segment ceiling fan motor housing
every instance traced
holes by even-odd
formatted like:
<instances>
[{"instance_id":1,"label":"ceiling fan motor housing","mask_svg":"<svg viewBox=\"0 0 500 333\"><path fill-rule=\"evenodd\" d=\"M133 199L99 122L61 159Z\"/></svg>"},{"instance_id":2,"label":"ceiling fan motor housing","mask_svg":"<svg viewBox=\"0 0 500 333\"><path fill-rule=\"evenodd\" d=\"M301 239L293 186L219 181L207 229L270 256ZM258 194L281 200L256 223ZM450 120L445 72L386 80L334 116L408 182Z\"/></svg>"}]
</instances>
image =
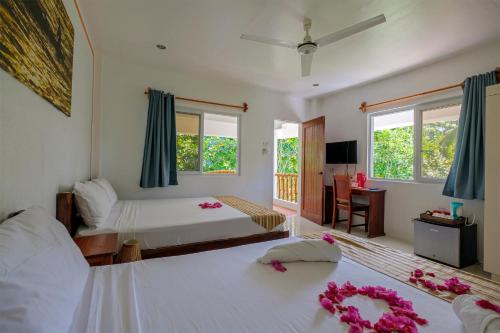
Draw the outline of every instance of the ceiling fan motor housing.
<instances>
[{"instance_id":1,"label":"ceiling fan motor housing","mask_svg":"<svg viewBox=\"0 0 500 333\"><path fill-rule=\"evenodd\" d=\"M314 53L318 47L316 43L312 42L306 42L299 44L297 47L298 52L302 55Z\"/></svg>"}]
</instances>

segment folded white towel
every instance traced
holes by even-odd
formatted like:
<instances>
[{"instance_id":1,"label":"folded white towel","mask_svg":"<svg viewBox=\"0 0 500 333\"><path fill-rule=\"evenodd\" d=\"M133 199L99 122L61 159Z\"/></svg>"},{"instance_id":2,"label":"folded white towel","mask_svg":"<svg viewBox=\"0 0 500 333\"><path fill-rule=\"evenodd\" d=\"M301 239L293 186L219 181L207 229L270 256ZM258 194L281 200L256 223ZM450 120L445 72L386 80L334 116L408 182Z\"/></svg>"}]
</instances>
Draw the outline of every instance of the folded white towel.
<instances>
[{"instance_id":1,"label":"folded white towel","mask_svg":"<svg viewBox=\"0 0 500 333\"><path fill-rule=\"evenodd\" d=\"M338 262L342 256L341 248L336 244L331 244L324 240L314 239L307 239L275 246L267 251L265 255L257 259L260 262L264 264L268 264L275 260L282 262L305 261L323 261Z\"/></svg>"},{"instance_id":2,"label":"folded white towel","mask_svg":"<svg viewBox=\"0 0 500 333\"><path fill-rule=\"evenodd\" d=\"M500 333L500 314L497 313L491 310L483 309L474 303L481 298L474 295L461 295L456 297L452 303L452 306L455 313L462 322L465 328L468 333Z\"/></svg>"}]
</instances>

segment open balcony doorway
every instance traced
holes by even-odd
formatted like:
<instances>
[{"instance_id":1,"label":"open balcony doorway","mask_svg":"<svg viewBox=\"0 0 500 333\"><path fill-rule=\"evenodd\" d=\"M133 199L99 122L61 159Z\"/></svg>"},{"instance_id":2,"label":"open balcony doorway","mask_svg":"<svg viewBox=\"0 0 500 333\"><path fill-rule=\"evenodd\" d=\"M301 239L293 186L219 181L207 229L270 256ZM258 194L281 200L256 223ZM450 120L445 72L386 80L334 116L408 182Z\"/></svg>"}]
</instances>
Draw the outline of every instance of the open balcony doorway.
<instances>
[{"instance_id":1,"label":"open balcony doorway","mask_svg":"<svg viewBox=\"0 0 500 333\"><path fill-rule=\"evenodd\" d=\"M295 216L299 207L298 202L300 197L299 170L299 153L300 149L299 124L279 120L275 120L274 127L274 162L273 195L273 208L278 211L288 216Z\"/></svg>"}]
</instances>

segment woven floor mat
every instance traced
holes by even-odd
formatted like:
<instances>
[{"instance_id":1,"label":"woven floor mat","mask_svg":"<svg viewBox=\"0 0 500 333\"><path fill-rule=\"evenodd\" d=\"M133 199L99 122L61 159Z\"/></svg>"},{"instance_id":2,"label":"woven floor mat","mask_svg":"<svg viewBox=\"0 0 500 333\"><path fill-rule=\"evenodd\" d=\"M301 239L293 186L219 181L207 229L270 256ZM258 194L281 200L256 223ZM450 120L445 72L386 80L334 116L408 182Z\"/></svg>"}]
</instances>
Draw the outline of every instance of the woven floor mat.
<instances>
[{"instance_id":1,"label":"woven floor mat","mask_svg":"<svg viewBox=\"0 0 500 333\"><path fill-rule=\"evenodd\" d=\"M496 304L500 304L500 283L457 269L422 258L411 254L378 244L366 239L342 232L331 230L330 232L336 240L341 248L344 256L356 262L381 273L447 301L451 302L457 295L446 291L438 291L434 292L420 285L413 284L409 280L410 274L416 269L434 273L435 277L424 276L437 284L443 284L444 280L455 277L471 286L471 293L475 294ZM305 239L318 239L323 237L324 231L300 236Z\"/></svg>"}]
</instances>

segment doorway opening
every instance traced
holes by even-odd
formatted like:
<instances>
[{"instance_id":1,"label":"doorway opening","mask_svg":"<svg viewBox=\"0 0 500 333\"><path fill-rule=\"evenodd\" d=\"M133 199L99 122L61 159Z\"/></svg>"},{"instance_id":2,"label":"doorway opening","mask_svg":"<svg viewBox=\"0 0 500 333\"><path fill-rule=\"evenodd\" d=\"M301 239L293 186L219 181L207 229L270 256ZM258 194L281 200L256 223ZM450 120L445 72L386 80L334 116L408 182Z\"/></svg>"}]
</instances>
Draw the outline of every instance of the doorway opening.
<instances>
[{"instance_id":1,"label":"doorway opening","mask_svg":"<svg viewBox=\"0 0 500 333\"><path fill-rule=\"evenodd\" d=\"M300 197L299 174L299 153L300 149L299 128L299 124L279 120L275 120L274 125L274 167L273 190L273 208L278 211L288 216L293 216L297 214L298 206L298 202Z\"/></svg>"}]
</instances>

